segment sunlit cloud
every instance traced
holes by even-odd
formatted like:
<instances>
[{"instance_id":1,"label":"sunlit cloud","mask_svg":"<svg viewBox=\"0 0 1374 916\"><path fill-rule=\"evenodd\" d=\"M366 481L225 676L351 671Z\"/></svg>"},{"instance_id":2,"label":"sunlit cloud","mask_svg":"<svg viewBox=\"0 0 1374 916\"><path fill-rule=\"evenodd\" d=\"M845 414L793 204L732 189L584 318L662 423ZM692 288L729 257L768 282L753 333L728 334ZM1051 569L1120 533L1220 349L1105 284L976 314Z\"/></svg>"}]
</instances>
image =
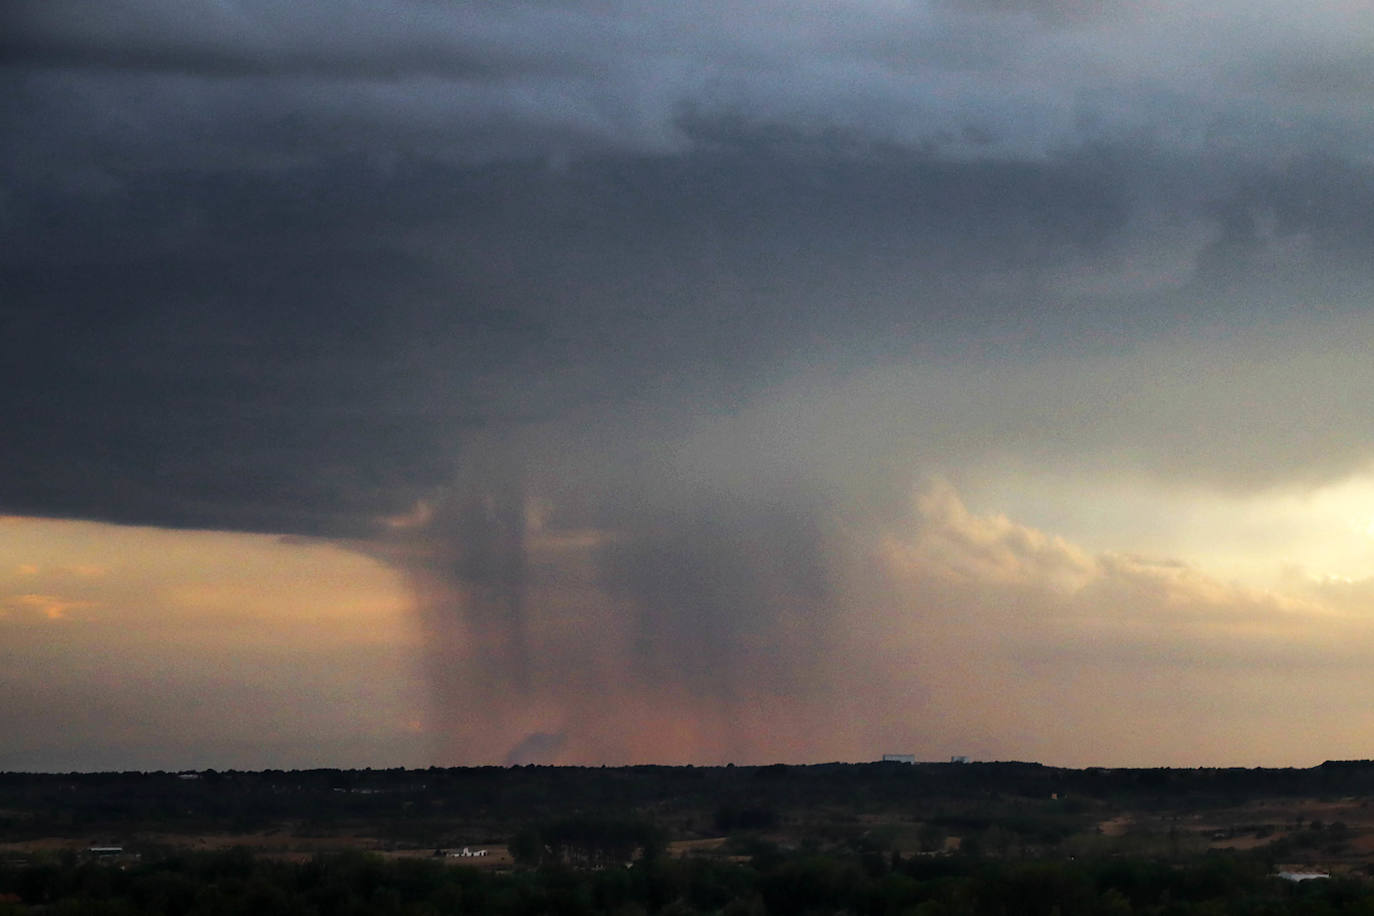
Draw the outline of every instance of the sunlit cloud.
<instances>
[{"instance_id":1,"label":"sunlit cloud","mask_svg":"<svg viewBox=\"0 0 1374 916\"><path fill-rule=\"evenodd\" d=\"M53 621L69 619L71 612L89 609L96 606L95 602L83 600L74 600L53 595L28 593L10 597L5 602L13 608L30 610L41 614L43 618Z\"/></svg>"},{"instance_id":2,"label":"sunlit cloud","mask_svg":"<svg viewBox=\"0 0 1374 916\"><path fill-rule=\"evenodd\" d=\"M887 536L882 552L896 588L892 603L912 615L910 629L896 625L902 613L894 613L883 632L889 663L915 665L930 707L943 708L940 718L975 719L987 730L982 752L1014 753L1017 746L1038 746L1040 756L1077 763L1090 763L1095 747L1114 747L1117 754L1144 752L1140 737L1123 733L1113 718L1121 714L1138 723L1173 721L1181 730L1155 738L1153 758L1195 762L1200 758L1284 761L1306 754L1301 742L1290 740L1282 725L1298 709L1322 703L1321 722L1328 723L1356 714L1374 644L1374 620L1320 588L1275 591L1220 581L1184 562L1106 553L1095 555L1003 517L969 514L946 487L917 499L912 532ZM1198 737L1220 729L1227 731L1230 750ZM1233 696L1243 681L1245 726L1233 727L1241 713ZM1080 745L1068 736L1075 733L1115 736ZM986 705L960 699L987 693ZM1041 730L1034 739L1024 730L1029 724ZM1259 686L1265 677L1274 679L1267 693ZM1165 684L1188 684L1187 695Z\"/></svg>"},{"instance_id":3,"label":"sunlit cloud","mask_svg":"<svg viewBox=\"0 0 1374 916\"><path fill-rule=\"evenodd\" d=\"M393 529L404 529L422 527L427 524L433 518L433 508L426 501L417 501L413 508L408 512L383 518L382 523L387 527Z\"/></svg>"},{"instance_id":4,"label":"sunlit cloud","mask_svg":"<svg viewBox=\"0 0 1374 916\"><path fill-rule=\"evenodd\" d=\"M1134 551L1183 557L1218 578L1268 588L1287 588L1291 569L1315 579L1358 580L1374 575L1374 559L1365 521L1374 510L1374 476L1365 470L1317 485L1293 485L1238 492L1218 492L1184 481L1172 484L1140 476L1093 469L1064 474L1048 469L1024 469L1010 473L996 469L983 476L968 474L978 500L997 505L1059 531L1098 550Z\"/></svg>"}]
</instances>

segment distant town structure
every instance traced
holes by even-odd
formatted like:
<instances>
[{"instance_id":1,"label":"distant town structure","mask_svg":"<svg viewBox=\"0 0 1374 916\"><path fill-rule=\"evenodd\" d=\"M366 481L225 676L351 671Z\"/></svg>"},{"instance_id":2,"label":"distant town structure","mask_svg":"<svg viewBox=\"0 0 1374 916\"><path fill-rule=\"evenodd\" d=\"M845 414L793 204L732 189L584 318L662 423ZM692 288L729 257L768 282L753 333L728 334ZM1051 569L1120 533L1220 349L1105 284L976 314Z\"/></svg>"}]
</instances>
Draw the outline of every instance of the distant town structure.
<instances>
[{"instance_id":1,"label":"distant town structure","mask_svg":"<svg viewBox=\"0 0 1374 916\"><path fill-rule=\"evenodd\" d=\"M488 855L488 850L484 849L472 849L466 846L459 850L449 850L444 853L446 857L457 858L484 857Z\"/></svg>"},{"instance_id":2,"label":"distant town structure","mask_svg":"<svg viewBox=\"0 0 1374 916\"><path fill-rule=\"evenodd\" d=\"M965 764L970 762L970 758L965 755L955 755L950 757L950 763L955 764Z\"/></svg>"},{"instance_id":3,"label":"distant town structure","mask_svg":"<svg viewBox=\"0 0 1374 916\"><path fill-rule=\"evenodd\" d=\"M1319 879L1330 879L1330 874L1322 872L1309 872L1279 871L1277 877L1292 882L1300 882Z\"/></svg>"},{"instance_id":4,"label":"distant town structure","mask_svg":"<svg viewBox=\"0 0 1374 916\"><path fill-rule=\"evenodd\" d=\"M911 754L883 754L882 758L882 762L891 762L907 764L915 764L915 755Z\"/></svg>"}]
</instances>

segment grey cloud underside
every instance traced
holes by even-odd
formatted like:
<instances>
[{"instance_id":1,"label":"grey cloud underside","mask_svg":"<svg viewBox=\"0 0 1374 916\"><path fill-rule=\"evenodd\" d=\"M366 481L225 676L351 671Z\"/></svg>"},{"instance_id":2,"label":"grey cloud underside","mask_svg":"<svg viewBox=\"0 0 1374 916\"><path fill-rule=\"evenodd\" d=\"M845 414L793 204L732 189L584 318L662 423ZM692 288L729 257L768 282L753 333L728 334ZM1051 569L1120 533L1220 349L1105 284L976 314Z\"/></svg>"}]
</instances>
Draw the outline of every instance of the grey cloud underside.
<instances>
[{"instance_id":1,"label":"grey cloud underside","mask_svg":"<svg viewBox=\"0 0 1374 916\"><path fill-rule=\"evenodd\" d=\"M606 156L555 169L527 161L469 167L420 159L321 158L307 166L260 172L111 172L96 190L25 175L6 195L7 247L0 269L5 334L14 351L4 368L4 423L25 446L8 452L0 499L9 510L156 523L352 534L448 481L465 441L494 426L541 427L637 412L664 432L697 411L727 415L759 399L789 373L827 365L836 385L866 366L1018 365L1105 353L1200 323L1214 328L1280 322L1314 309L1333 315L1357 309L1370 285L1374 176L1364 167L1326 155L1240 171L1227 185L1210 183L1215 167L1201 162L1162 200L1150 182L1160 163L1126 150L1091 148L1044 162L972 161L712 124L696 152L658 156ZM1063 288L1059 278L1127 263L1192 225L1205 231L1182 276L1164 284L1086 292ZM1055 408L1069 425L1098 409L1088 400ZM944 446L958 449L960 417L942 417Z\"/></svg>"},{"instance_id":2,"label":"grey cloud underside","mask_svg":"<svg viewBox=\"0 0 1374 916\"><path fill-rule=\"evenodd\" d=\"M243 2L234 4L135 2L112 2L93 6L77 2L19 2L11 5L6 36L0 40L0 50L10 64L45 69L86 68L219 77L316 77L385 79L414 74L484 80L522 71L567 76L579 55L567 51L577 43L538 42L523 46L510 40L532 13L482 16L461 4L406 3L402 7L342 8L320 3ZM547 25L562 24L567 38L605 40L589 31L590 22L549 12L543 17Z\"/></svg>"},{"instance_id":3,"label":"grey cloud underside","mask_svg":"<svg viewBox=\"0 0 1374 916\"><path fill-rule=\"evenodd\" d=\"M825 696L828 669L863 669L882 621L851 618L857 567L877 608L884 575L853 555L856 532L911 531L910 484L925 471L961 476L991 466L1150 476L1169 485L1244 490L1327 481L1370 464L1369 367L1374 191L1367 14L1321 3L1290 23L1278 4L1225 4L1200 19L1183 0L1154 0L1144 12L1073 2L952 0L888 7L707 4L502 3L20 2L0 28L0 512L352 538L397 567L416 588L436 696L517 762L584 753L599 710L577 696L655 696L680 716L679 694L730 713L743 701ZM752 747L743 732L720 739L724 749Z\"/></svg>"},{"instance_id":4,"label":"grey cloud underside","mask_svg":"<svg viewBox=\"0 0 1374 916\"><path fill-rule=\"evenodd\" d=\"M212 501L226 478L261 494L278 475L283 489L339 473L377 481L419 476L419 485L436 482L438 454L468 427L546 417L582 400L631 397L673 375L726 400L757 369L805 335L845 332L874 313L909 311L879 298L895 264L841 315L813 290L851 258L859 271L874 255L859 238L843 238L839 266L816 257L833 236L829 222L889 236L893 262L922 243L901 237L912 217L890 195L912 180L933 186L930 231L959 230L966 197L995 197L973 174L962 188L946 186L959 167L916 164L874 181L856 164L838 164L836 174L778 178L775 163L675 160L609 161L558 174L524 164L465 171L417 161L381 174L359 162L262 175L131 175L94 194L20 186L9 200L19 226L3 274L8 339L28 343L10 364L6 398L13 429L28 430L30 467L7 477L15 508L41 512L42 500L24 497L52 454L77 463L94 494L114 475L136 490L186 492L190 504L209 502L202 524L219 524ZM1022 204L999 226L963 226L962 234L1002 234L1022 248L1042 244L1017 232ZM1026 195L1048 201L1073 178L1039 175ZM1085 235L1102 216L1068 211L1061 236ZM136 498L112 516L155 522L163 510L143 509ZM828 178L855 189L819 187L797 202L788 192ZM877 229L861 225L865 201L882 202ZM433 238L407 247L407 233Z\"/></svg>"}]
</instances>

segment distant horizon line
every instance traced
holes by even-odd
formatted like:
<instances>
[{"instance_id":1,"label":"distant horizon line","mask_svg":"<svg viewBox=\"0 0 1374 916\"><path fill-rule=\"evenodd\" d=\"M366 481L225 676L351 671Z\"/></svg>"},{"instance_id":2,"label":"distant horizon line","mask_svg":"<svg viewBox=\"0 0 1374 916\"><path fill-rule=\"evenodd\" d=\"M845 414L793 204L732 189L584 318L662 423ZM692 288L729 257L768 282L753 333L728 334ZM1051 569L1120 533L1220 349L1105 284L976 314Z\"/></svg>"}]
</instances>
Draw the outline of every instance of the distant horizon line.
<instances>
[{"instance_id":1,"label":"distant horizon line","mask_svg":"<svg viewBox=\"0 0 1374 916\"><path fill-rule=\"evenodd\" d=\"M504 764L500 763L377 767L312 766L308 767L265 767L253 769L207 767L203 768L143 769L0 770L0 777L23 776L43 776L158 775L198 777L203 775L336 772L345 773L419 773L460 770L510 770L543 769L571 770L692 769L748 769L886 766L947 767L1032 767L1070 772L1193 771L1271 771L1314 770L1325 768L1374 768L1374 758L1352 758L1348 759L1329 759L1309 766L1287 765L1123 765L1066 766L1029 760L1006 759L988 760L967 759L902 761L887 760L750 763L668 763L576 764L542 763Z\"/></svg>"}]
</instances>

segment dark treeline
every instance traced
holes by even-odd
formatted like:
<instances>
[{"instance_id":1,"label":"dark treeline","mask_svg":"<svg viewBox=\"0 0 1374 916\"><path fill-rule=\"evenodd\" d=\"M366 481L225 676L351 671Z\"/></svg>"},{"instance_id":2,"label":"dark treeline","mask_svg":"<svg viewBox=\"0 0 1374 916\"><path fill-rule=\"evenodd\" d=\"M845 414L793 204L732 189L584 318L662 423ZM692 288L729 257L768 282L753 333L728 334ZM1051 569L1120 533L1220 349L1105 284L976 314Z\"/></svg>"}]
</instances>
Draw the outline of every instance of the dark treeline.
<instances>
[{"instance_id":1,"label":"dark treeline","mask_svg":"<svg viewBox=\"0 0 1374 916\"><path fill-rule=\"evenodd\" d=\"M737 859L640 857L629 867L577 868L555 863L500 874L422 858L388 860L373 854L351 853L321 856L299 863L256 857L244 849L183 855L120 867L70 856L24 864L0 864L0 916L41 912L53 916L279 916L439 916L443 914L622 916L706 914L764 916L768 914L855 914L859 916L1111 916L1196 916L1374 913L1374 888L1357 879L1288 883L1271 876L1257 860L1218 855L1182 865L1128 860L1010 862L969 856L931 857L781 850L767 845Z\"/></svg>"},{"instance_id":2,"label":"dark treeline","mask_svg":"<svg viewBox=\"0 0 1374 916\"><path fill-rule=\"evenodd\" d=\"M245 830L288 817L324 823L349 818L365 819L410 834L427 821L459 818L496 825L592 810L714 810L720 830L768 826L778 809L839 805L857 811L932 800L1070 797L1117 802L1138 808L1182 804L1195 808L1240 803L1255 797L1374 795L1374 761L1347 761L1300 769L1066 769L1030 763L907 764L845 764L702 767L528 767L202 772L193 775L155 772L41 774L0 773L0 834L12 836L48 830L97 829L108 823L131 829L147 821L188 825L211 823Z\"/></svg>"},{"instance_id":3,"label":"dark treeline","mask_svg":"<svg viewBox=\"0 0 1374 916\"><path fill-rule=\"evenodd\" d=\"M0 914L52 914L215 916L290 914L496 914L671 914L870 914L886 916L1028 916L1374 914L1366 798L1374 795L1374 762L1352 760L1305 769L1066 769L1021 763L579 768L541 767L168 773L0 774L0 841L12 844L0 857ZM1292 862L1329 862L1336 877L1293 884L1274 875ZM195 850L209 833L233 843L282 842L216 852ZM494 848L482 864L445 853L469 844Z\"/></svg>"}]
</instances>

